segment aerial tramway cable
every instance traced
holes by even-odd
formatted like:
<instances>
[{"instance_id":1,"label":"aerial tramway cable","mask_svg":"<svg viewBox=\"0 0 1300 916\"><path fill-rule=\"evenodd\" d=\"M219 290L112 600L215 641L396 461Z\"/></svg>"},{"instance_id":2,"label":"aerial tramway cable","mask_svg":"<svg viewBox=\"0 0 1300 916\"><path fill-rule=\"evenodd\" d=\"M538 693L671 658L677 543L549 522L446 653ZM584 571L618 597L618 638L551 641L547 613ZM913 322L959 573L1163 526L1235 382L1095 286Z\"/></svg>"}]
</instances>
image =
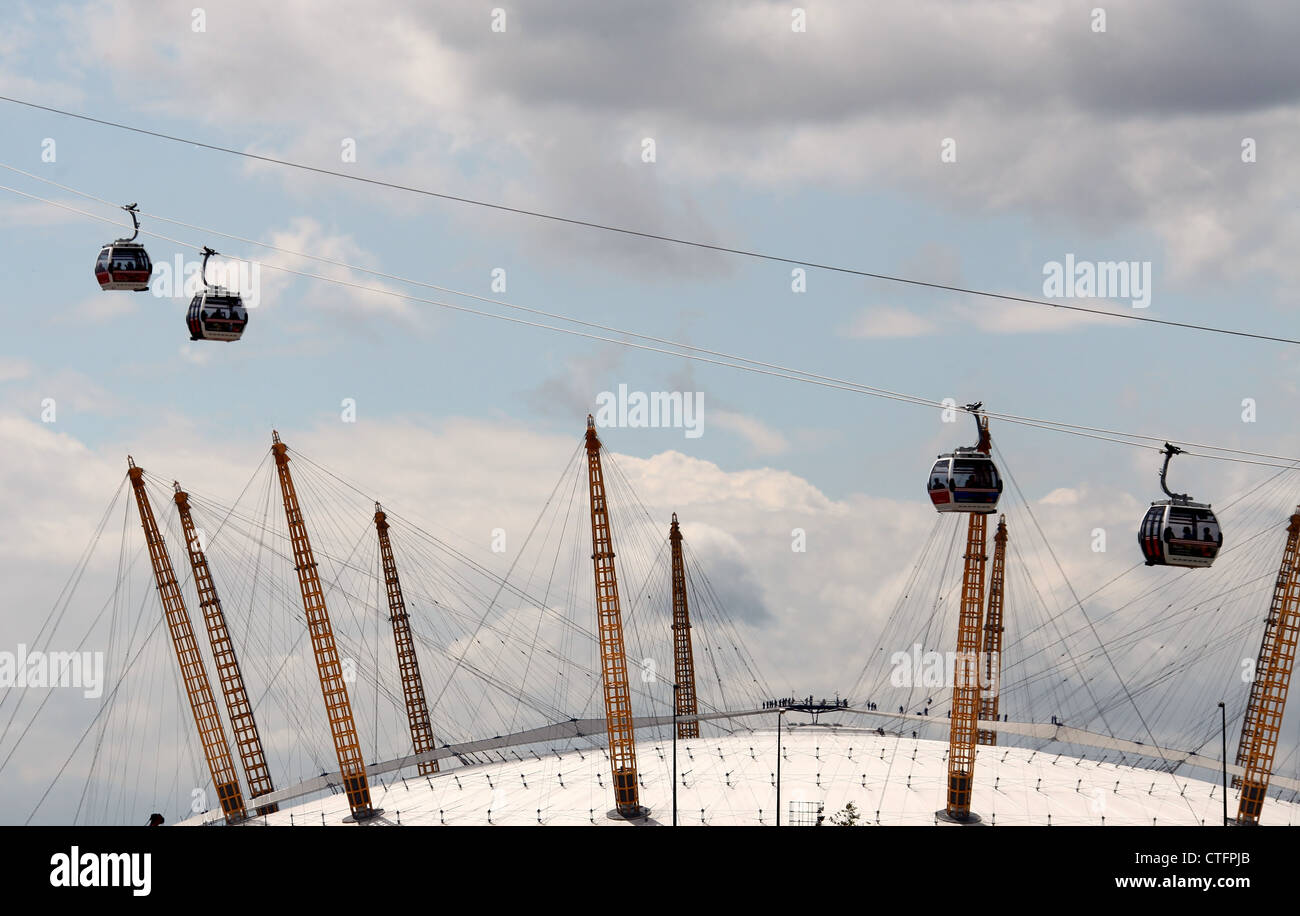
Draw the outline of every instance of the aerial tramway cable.
<instances>
[{"instance_id":1,"label":"aerial tramway cable","mask_svg":"<svg viewBox=\"0 0 1300 916\"><path fill-rule=\"evenodd\" d=\"M966 410L950 403L743 357L601 325L612 333L664 342L670 349L476 309L467 306L297 270L279 265L262 264L268 269L361 291L426 304L445 309L588 339L623 347L666 355L782 379L943 410ZM1192 442L1167 435L1128 433L1099 427L983 410L985 416L1005 422L1160 452L1164 449L1130 440L1142 440L1151 442L1180 441L1189 446L1209 451L1194 452L1184 449L1184 453L1192 456L1266 467L1287 468L1300 465L1300 458ZM0 184L0 189L97 220L122 225L116 221ZM590 326L594 323L494 300L490 301L518 310L553 316L557 319ZM204 247L142 228L143 233L201 252ZM249 259L226 255L229 260L252 263ZM362 273L366 269L336 262ZM1250 456L1264 460L1233 456Z\"/></svg>"},{"instance_id":2,"label":"aerial tramway cable","mask_svg":"<svg viewBox=\"0 0 1300 916\"><path fill-rule=\"evenodd\" d=\"M391 189L549 221L719 253L936 290L1094 315L1105 317L1300 346L1300 339L1296 339L1099 309L952 285L777 255L726 245L710 243L522 208L406 185L184 138L1 95L0 100L66 117L266 163Z\"/></svg>"}]
</instances>

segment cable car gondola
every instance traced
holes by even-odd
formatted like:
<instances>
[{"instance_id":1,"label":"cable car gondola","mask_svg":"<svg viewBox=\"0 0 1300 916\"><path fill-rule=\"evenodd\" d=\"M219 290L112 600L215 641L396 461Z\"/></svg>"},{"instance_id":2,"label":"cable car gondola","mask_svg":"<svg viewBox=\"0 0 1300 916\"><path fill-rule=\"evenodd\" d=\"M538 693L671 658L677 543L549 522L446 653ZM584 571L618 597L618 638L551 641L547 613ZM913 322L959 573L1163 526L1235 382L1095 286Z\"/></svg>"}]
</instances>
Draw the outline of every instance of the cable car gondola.
<instances>
[{"instance_id":1,"label":"cable car gondola","mask_svg":"<svg viewBox=\"0 0 1300 916\"><path fill-rule=\"evenodd\" d=\"M139 231L137 215L137 204L121 207L131 215L135 230L130 238L116 240L103 246L95 263L95 276L102 290L148 291L153 265L143 245L135 240Z\"/></svg>"},{"instance_id":2,"label":"cable car gondola","mask_svg":"<svg viewBox=\"0 0 1300 916\"><path fill-rule=\"evenodd\" d=\"M987 514L995 512L1003 487L997 468L991 457L991 442L987 418L979 413L982 403L967 405L966 410L974 415L980 438L974 447L961 447L951 453L941 454L932 469L928 484L928 493L937 512L959 512Z\"/></svg>"},{"instance_id":3,"label":"cable car gondola","mask_svg":"<svg viewBox=\"0 0 1300 916\"><path fill-rule=\"evenodd\" d=\"M1161 488L1170 499L1152 502L1140 525L1138 540L1147 566L1162 565L1196 568L1208 567L1212 565L1221 547L1223 538L1219 524L1209 504L1195 502L1186 494L1173 494L1167 486L1166 477L1170 459L1183 450L1166 443L1164 463L1160 475Z\"/></svg>"},{"instance_id":4,"label":"cable car gondola","mask_svg":"<svg viewBox=\"0 0 1300 916\"><path fill-rule=\"evenodd\" d=\"M192 299L187 314L187 323L192 340L236 341L240 339L248 321L247 311L238 292L208 285L206 278L206 266L208 258L217 253L206 246L202 251L203 257L201 276L204 286Z\"/></svg>"}]
</instances>

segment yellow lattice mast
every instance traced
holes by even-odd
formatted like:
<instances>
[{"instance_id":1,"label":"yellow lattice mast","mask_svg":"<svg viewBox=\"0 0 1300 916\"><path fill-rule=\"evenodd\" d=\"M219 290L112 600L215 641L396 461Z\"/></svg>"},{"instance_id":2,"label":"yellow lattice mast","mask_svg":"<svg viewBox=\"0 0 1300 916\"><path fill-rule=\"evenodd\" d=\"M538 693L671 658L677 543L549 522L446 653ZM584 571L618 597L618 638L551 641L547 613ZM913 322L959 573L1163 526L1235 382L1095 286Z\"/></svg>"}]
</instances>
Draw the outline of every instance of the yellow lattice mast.
<instances>
[{"instance_id":1,"label":"yellow lattice mast","mask_svg":"<svg viewBox=\"0 0 1300 916\"><path fill-rule=\"evenodd\" d=\"M435 750L436 746L417 656L391 545L386 515L376 501L374 521L377 531L398 662L413 745L415 755ZM418 764L420 775L431 775L439 771L437 760L427 760Z\"/></svg>"},{"instance_id":2,"label":"yellow lattice mast","mask_svg":"<svg viewBox=\"0 0 1300 916\"><path fill-rule=\"evenodd\" d=\"M205 757L221 808L228 822L245 818L244 802L222 724L184 602L165 543L159 531L145 487L142 469L128 456L129 477L134 493L166 622L172 639L189 703L197 726Z\"/></svg>"},{"instance_id":3,"label":"yellow lattice mast","mask_svg":"<svg viewBox=\"0 0 1300 916\"><path fill-rule=\"evenodd\" d=\"M1296 568L1297 545L1300 540L1300 506L1290 519L1287 538L1264 640L1243 728L1242 741L1238 756L1245 770L1241 782L1237 823L1257 825L1268 789L1300 632L1300 571Z\"/></svg>"},{"instance_id":4,"label":"yellow lattice mast","mask_svg":"<svg viewBox=\"0 0 1300 916\"><path fill-rule=\"evenodd\" d=\"M354 723L348 691L343 677L337 648L314 557L289 468L287 448L280 440L277 432L273 431L273 448L304 610L310 634L323 696L342 781L353 817L359 821L373 814L367 777Z\"/></svg>"},{"instance_id":5,"label":"yellow lattice mast","mask_svg":"<svg viewBox=\"0 0 1300 916\"><path fill-rule=\"evenodd\" d=\"M946 814L952 819L962 821L969 819L973 782L979 697L978 662L983 596L987 514L973 513L968 516L968 534L965 554L950 726L950 746L948 758L948 784Z\"/></svg>"},{"instance_id":6,"label":"yellow lattice mast","mask_svg":"<svg viewBox=\"0 0 1300 916\"><path fill-rule=\"evenodd\" d=\"M671 572L675 675L675 710L678 717L695 716L697 712L696 691L689 612L681 544L682 538L676 513L673 512L669 536L672 558L672 568ZM699 737L698 721L693 719L689 721L677 721L677 738L682 739Z\"/></svg>"},{"instance_id":7,"label":"yellow lattice mast","mask_svg":"<svg viewBox=\"0 0 1300 916\"><path fill-rule=\"evenodd\" d=\"M999 714L999 693L1004 625L1003 621L1004 605L1005 558L1008 535L1005 517L1001 515L995 537L995 544L987 598L987 606L982 629L982 644L980 654L980 674L981 678L978 720L997 722ZM978 729L977 743L983 745L997 745L997 730Z\"/></svg>"},{"instance_id":8,"label":"yellow lattice mast","mask_svg":"<svg viewBox=\"0 0 1300 916\"><path fill-rule=\"evenodd\" d=\"M971 807L977 734L977 720L980 696L978 671L984 596L984 572L987 559L986 551L987 513L971 513L968 517L968 532L964 563L950 726L946 814L953 821L967 821L972 819ZM987 418L976 414L980 438L975 450L985 455L992 453Z\"/></svg>"},{"instance_id":9,"label":"yellow lattice mast","mask_svg":"<svg viewBox=\"0 0 1300 916\"><path fill-rule=\"evenodd\" d=\"M187 493L174 481L174 500L178 508L186 543L189 560L228 716L252 801L274 790L252 708L244 685L240 668L208 562L193 521ZM273 804L258 807L257 813L264 815L276 812L279 806Z\"/></svg>"},{"instance_id":10,"label":"yellow lattice mast","mask_svg":"<svg viewBox=\"0 0 1300 916\"><path fill-rule=\"evenodd\" d=\"M1290 574L1295 564L1296 543L1294 531L1289 528L1287 540L1276 580L1255 669L1256 676L1251 679L1248 702L1246 707L1236 759L1237 766L1245 767L1253 738L1258 731L1259 697L1264 680L1257 675L1263 669L1274 650L1277 623L1280 618ZM1232 787L1240 787L1242 777L1234 775L1232 779Z\"/></svg>"},{"instance_id":11,"label":"yellow lattice mast","mask_svg":"<svg viewBox=\"0 0 1300 916\"><path fill-rule=\"evenodd\" d=\"M586 434L596 603L609 750L617 813L625 817L634 817L645 813L639 804L634 727L622 623L612 541L601 458L601 444L597 435L593 417L588 415Z\"/></svg>"}]
</instances>

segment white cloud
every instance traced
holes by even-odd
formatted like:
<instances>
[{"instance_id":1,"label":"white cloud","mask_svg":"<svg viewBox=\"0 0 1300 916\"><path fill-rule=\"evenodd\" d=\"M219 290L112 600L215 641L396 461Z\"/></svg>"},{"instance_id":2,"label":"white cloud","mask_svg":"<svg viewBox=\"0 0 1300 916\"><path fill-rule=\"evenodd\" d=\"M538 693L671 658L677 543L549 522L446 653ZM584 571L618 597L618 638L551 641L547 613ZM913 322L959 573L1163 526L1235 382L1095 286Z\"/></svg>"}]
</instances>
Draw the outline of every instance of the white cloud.
<instances>
[{"instance_id":1,"label":"white cloud","mask_svg":"<svg viewBox=\"0 0 1300 916\"><path fill-rule=\"evenodd\" d=\"M89 325L99 325L109 323L134 314L139 310L139 295L144 295L148 301L154 301L150 295L115 291L101 293L87 298L56 314L53 320L60 324L71 324L79 327Z\"/></svg>"},{"instance_id":2,"label":"white cloud","mask_svg":"<svg viewBox=\"0 0 1300 916\"><path fill-rule=\"evenodd\" d=\"M897 339L953 333L968 333L972 328L988 334L1023 334L1068 332L1087 325L1113 323L1117 320L1064 308L1058 309L1027 303L982 299L974 302L956 301L926 309L927 314L892 306L868 307L857 314L848 325L840 330L841 336L862 339ZM1091 309L1118 311L1122 308L1100 300L1071 300L1061 303Z\"/></svg>"},{"instance_id":3,"label":"white cloud","mask_svg":"<svg viewBox=\"0 0 1300 916\"><path fill-rule=\"evenodd\" d=\"M255 248L242 256L255 258L267 252L262 279L268 302L283 294L288 285L298 279L303 290L301 297L314 307L350 312L358 310L401 320L407 324L426 319L437 307L414 302L390 293L434 299L447 297L435 291L400 286L361 271ZM348 235L327 232L319 222L308 217L298 217L285 229L273 232L268 241L276 247L346 264L369 268L374 266L374 258ZM334 285L310 278L305 279L265 266L271 264L351 285Z\"/></svg>"},{"instance_id":4,"label":"white cloud","mask_svg":"<svg viewBox=\"0 0 1300 916\"><path fill-rule=\"evenodd\" d=\"M604 433L615 480L630 480L650 517L641 535L632 528L641 511L615 505L620 571L629 608L637 603L638 559L666 537L668 518L676 511L692 554L713 582L772 690L851 691L860 670L917 641L944 648L953 640L955 602L941 600L956 579L936 580L960 520L945 518L920 584L905 588L936 517L920 492L885 500L854 494L835 500L798 475L763 467L732 471L672 450L641 459L617 453L619 430ZM363 552L347 575L338 561L370 536L371 498L493 570L521 558L513 581L548 595L560 614L584 607L590 584L582 465L568 465L578 488L561 488L577 517L544 503L581 439L580 421L571 435L540 434L515 422L457 418L431 426L405 422L326 423L280 430L290 449L343 651L369 659L375 575ZM89 445L36 421L0 414L0 513L19 522L0 529L0 574L8 586L0 616L0 646L31 641L115 491L123 495L126 452L160 481L176 479L201 498L207 525L217 525L210 499L229 506L269 448L269 432L219 437L184 417L150 417L129 444ZM1096 653L1094 632L1074 610L1037 535L1040 524L1079 594L1134 565L1130 533L1142 506L1129 494L1061 488L1036 501L1032 524L1009 493L1003 498L1015 549L1008 575L1010 662L1046 678L1068 674L1059 635L1069 632L1071 657ZM441 626L453 657L461 647L475 667L526 678L532 696L595 697L590 646L550 620L514 619L509 598L471 646L464 629L465 584L447 569L419 559L409 539L400 541L410 601L425 626ZM129 562L126 606L148 624L155 614L133 506L119 502L63 624L61 640L80 634L114 593L119 557ZM258 600L289 616L269 629L289 641L297 631L292 563L285 555L260 565L237 562L239 551L215 553L232 614L247 615L248 580L256 568ZM322 717L308 716L288 728L285 709L273 704L260 713L268 741L275 742L277 776L289 781L311 773L311 754L328 746ZM61 711L58 727L38 727L16 757L13 777L43 789L50 770L31 761L64 758L92 710L82 707ZM272 471L263 463L255 492L223 536L226 546L240 526L261 538L260 511L269 512L271 544L281 523ZM554 543L548 533L521 554L526 533L545 510L574 524L567 543L577 559L546 589ZM481 690L446 694L443 733L468 735L488 712ZM1123 610L1123 590L1088 598L1088 613L1103 637L1150 623ZM1144 683L1161 657L1157 642L1127 640L1111 649L1128 678ZM246 664L259 684L279 669L288 646L261 642L248 648ZM529 667L498 637L505 632L536 638L573 664L544 653ZM399 727L365 718L368 742L377 731L381 755L404 741ZM192 736L182 730L156 749L165 767L185 758ZM147 674L176 690L167 652L148 655ZM1239 603L1224 611L1244 623L1258 616L1254 592L1241 590ZM311 687L310 658L299 655L282 677ZM427 676L438 691L449 671L448 655L432 655ZM1137 594L1161 576L1181 583L1176 574L1149 571L1122 582ZM1257 517L1257 510L1240 507L1224 521L1229 537L1242 541L1251 533L1231 526L1233 518ZM494 556L488 549L495 528L508 532L508 553ZM1092 530L1110 531L1110 553L1092 553ZM423 588L431 582L444 586L449 603L438 609ZM1065 712L1077 721L1088 703L1080 692ZM306 688L291 708L314 708L317 701ZM1225 563L1224 576L1237 575L1228 564L1252 562L1245 552ZM313 469L305 456L328 467L335 478ZM1240 492L1244 478L1219 485Z\"/></svg>"},{"instance_id":5,"label":"white cloud","mask_svg":"<svg viewBox=\"0 0 1300 916\"><path fill-rule=\"evenodd\" d=\"M935 322L902 308L886 306L876 306L863 309L841 333L845 336L864 339L890 339L925 336L939 332L940 328Z\"/></svg>"},{"instance_id":6,"label":"white cloud","mask_svg":"<svg viewBox=\"0 0 1300 916\"><path fill-rule=\"evenodd\" d=\"M26 378L31 374L32 368L30 362L21 358L0 356L0 382L6 382Z\"/></svg>"},{"instance_id":7,"label":"white cloud","mask_svg":"<svg viewBox=\"0 0 1300 916\"><path fill-rule=\"evenodd\" d=\"M357 20L344 3L320 3L314 15L231 0L198 37L162 17L141 19L121 0L105 0L79 19L78 56L104 64L119 94L168 114L189 117L200 94L209 124L276 125L295 139L263 151L328 165L344 136L359 140L357 172L657 231L706 237L735 235L744 225L716 226L693 207L691 183L742 182L764 189L891 187L978 214L1013 210L1056 230L1153 232L1169 256L1169 283L1231 279L1259 270L1294 287L1300 270L1292 257L1300 222L1274 190L1295 184L1297 164L1282 152L1300 141L1296 69L1280 36L1294 33L1295 11L1286 4L1264 5L1249 20L1230 20L1236 54L1224 56L1221 44L1230 13L1213 4L1146 3L1104 35L1092 34L1080 10L1068 2L956 4L935 0L878 9L845 2L818 6L805 34L791 34L785 8L755 1L726 8L674 3L636 4L614 16L599 3L574 3L542 16L518 12L509 35L492 35L484 17L455 7L395 9L380 20ZM533 244L586 253L596 248L621 262L682 270L709 269L690 252L461 209L456 218L484 229L518 231ZM261 164L247 166L311 194L322 179ZM623 160L651 130L662 152L652 170ZM340 21L349 21L349 56L320 55ZM1242 164L1237 143L1248 134L1261 142L1258 162ZM939 141L949 136L959 143L956 163L939 164ZM409 195L384 194L383 201L400 210L418 205ZM339 193L373 196L373 189L333 182ZM256 36L230 24L262 22ZM1137 36L1177 35L1153 45ZM330 99L328 119L320 116L320 99Z\"/></svg>"},{"instance_id":8,"label":"white cloud","mask_svg":"<svg viewBox=\"0 0 1300 916\"><path fill-rule=\"evenodd\" d=\"M752 452L759 455L775 455L786 451L789 447L789 443L783 434L754 417L731 411L714 408L708 411L706 418L707 423L739 435L747 442Z\"/></svg>"},{"instance_id":9,"label":"white cloud","mask_svg":"<svg viewBox=\"0 0 1300 916\"><path fill-rule=\"evenodd\" d=\"M1081 498L1081 490L1069 488L1057 488L1042 497L1039 502L1045 505L1060 506L1068 506L1078 504Z\"/></svg>"},{"instance_id":10,"label":"white cloud","mask_svg":"<svg viewBox=\"0 0 1300 916\"><path fill-rule=\"evenodd\" d=\"M947 326L959 328L973 326L986 333L999 334L1051 333L1071 332L1082 326L1114 326L1121 323L1121 319L1114 319L1065 308L1056 309L1034 304L991 300L981 300L975 303L953 303L948 310L948 319L943 323ZM1083 308L1119 312L1126 307L1103 300L1071 300L1062 300L1062 305L1077 305Z\"/></svg>"}]
</instances>

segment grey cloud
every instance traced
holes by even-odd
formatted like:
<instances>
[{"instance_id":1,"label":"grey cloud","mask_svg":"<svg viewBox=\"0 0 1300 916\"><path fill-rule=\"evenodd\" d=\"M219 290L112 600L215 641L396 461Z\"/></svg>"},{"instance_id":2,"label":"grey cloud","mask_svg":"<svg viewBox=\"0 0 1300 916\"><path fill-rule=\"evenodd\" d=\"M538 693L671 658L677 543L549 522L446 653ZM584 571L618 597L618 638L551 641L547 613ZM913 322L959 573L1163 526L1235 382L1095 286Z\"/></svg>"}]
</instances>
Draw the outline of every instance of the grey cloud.
<instances>
[{"instance_id":1,"label":"grey cloud","mask_svg":"<svg viewBox=\"0 0 1300 916\"><path fill-rule=\"evenodd\" d=\"M739 217L697 209L698 192L724 183L769 190L891 188L975 214L1015 211L1059 231L1147 233L1165 250L1171 283L1232 282L1247 274L1271 275L1283 298L1300 283L1293 252L1300 228L1278 191L1295 185L1298 167L1286 152L1300 142L1300 65L1289 44L1300 31L1300 7L1280 2L1227 6L1206 1L1109 4L1106 33L1090 32L1088 4L926 1L892 5L810 4L807 34L789 32L789 6L774 3L568 2L510 9L506 35L490 31L489 8L414 5L352 24L349 7L323 4L310 15L235 1L223 6L220 19L263 23L247 32L213 28L200 40L160 22L139 22L122 3L81 21L80 58L101 62L122 98L254 136L256 124L275 125L280 146L311 162L335 153L340 133L362 137L368 171L458 193L666 234L743 241L748 234ZM513 235L565 271L632 271L643 277L725 278L735 261L671 245L458 207L452 218L477 232ZM660 162L645 167L636 155L643 133L660 142ZM949 135L959 141L959 163L939 168L938 142ZM1259 140L1259 163L1243 166L1238 145L1245 135ZM348 22L350 56L321 55ZM230 60L239 63L215 86L207 75Z\"/></svg>"},{"instance_id":2,"label":"grey cloud","mask_svg":"<svg viewBox=\"0 0 1300 916\"><path fill-rule=\"evenodd\" d=\"M953 108L966 99L992 97L1007 107L1047 109L1065 103L1097 112L1171 114L1263 108L1295 100L1300 92L1300 67L1292 53L1293 37L1300 32L1300 9L1286 3L1255 4L1248 8L1205 2L1155 2L1108 5L1107 32L1098 35L1090 30L1090 6L1070 2L1017 4L937 0L895 5L828 4L809 7L807 33L790 32L790 5L752 2L725 6L693 3L635 2L612 5L592 0L574 0L516 16L518 35L493 36L475 19L447 23L446 17L430 15L425 23L453 46L466 51L477 82L530 105L570 105L622 114L637 110L679 114L685 118L750 126L836 120L917 106Z\"/></svg>"}]
</instances>

